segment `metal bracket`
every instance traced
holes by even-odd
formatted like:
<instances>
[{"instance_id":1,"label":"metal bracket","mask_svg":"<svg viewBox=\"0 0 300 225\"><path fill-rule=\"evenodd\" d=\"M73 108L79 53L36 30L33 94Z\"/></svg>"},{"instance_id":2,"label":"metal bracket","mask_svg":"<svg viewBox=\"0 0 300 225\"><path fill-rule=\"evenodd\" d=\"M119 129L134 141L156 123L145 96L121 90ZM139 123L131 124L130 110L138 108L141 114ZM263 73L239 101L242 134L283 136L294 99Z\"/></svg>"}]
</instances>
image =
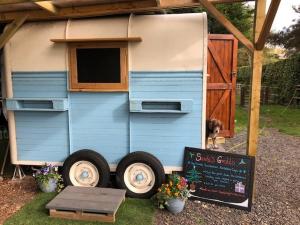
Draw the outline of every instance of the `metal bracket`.
<instances>
[{"instance_id":1,"label":"metal bracket","mask_svg":"<svg viewBox=\"0 0 300 225\"><path fill-rule=\"evenodd\" d=\"M20 165L16 165L12 179L12 180L16 180L18 179L22 180L26 176L23 170Z\"/></svg>"}]
</instances>

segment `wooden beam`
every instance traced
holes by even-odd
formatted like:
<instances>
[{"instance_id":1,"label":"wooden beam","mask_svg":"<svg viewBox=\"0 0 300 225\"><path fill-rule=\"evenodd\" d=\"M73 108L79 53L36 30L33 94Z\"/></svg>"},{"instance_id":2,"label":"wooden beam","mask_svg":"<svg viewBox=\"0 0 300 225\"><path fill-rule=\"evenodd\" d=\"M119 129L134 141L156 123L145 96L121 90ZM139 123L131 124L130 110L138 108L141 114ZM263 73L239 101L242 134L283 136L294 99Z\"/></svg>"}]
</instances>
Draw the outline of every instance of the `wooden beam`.
<instances>
[{"instance_id":1,"label":"wooden beam","mask_svg":"<svg viewBox=\"0 0 300 225\"><path fill-rule=\"evenodd\" d=\"M41 2L46 0L0 0L0 5L16 4L20 3L33 2ZM195 2L197 3L197 0L153 0L159 2L164 2L164 4L168 4L168 5L176 3L181 5L189 3L188 4ZM256 1L254 0L210 0L208 1L214 4L223 4L230 3L241 2ZM113 3L113 0L112 1Z\"/></svg>"},{"instance_id":2,"label":"wooden beam","mask_svg":"<svg viewBox=\"0 0 300 225\"><path fill-rule=\"evenodd\" d=\"M257 41L255 45L255 48L258 50L262 50L264 47L265 43L270 31L272 25L277 12L278 8L280 4L281 0L272 0L268 10L267 15L262 27L262 30Z\"/></svg>"},{"instance_id":3,"label":"wooden beam","mask_svg":"<svg viewBox=\"0 0 300 225\"><path fill-rule=\"evenodd\" d=\"M114 2L105 4L101 4L89 6L84 6L61 8L59 10L56 14L50 14L43 10L31 10L27 19L28 20L33 21L40 20L63 19L69 18L90 17L112 15L131 13L137 12L152 11L159 11L162 9L157 6L156 1L150 0L138 0L140 1L126 2ZM0 13L0 22L5 22L14 20L17 17L24 15L24 11L19 11L17 12L4 12Z\"/></svg>"},{"instance_id":4,"label":"wooden beam","mask_svg":"<svg viewBox=\"0 0 300 225\"><path fill-rule=\"evenodd\" d=\"M44 0L0 0L0 5L16 4L21 3L33 2L46 1Z\"/></svg>"},{"instance_id":5,"label":"wooden beam","mask_svg":"<svg viewBox=\"0 0 300 225\"><path fill-rule=\"evenodd\" d=\"M221 24L230 32L244 45L253 53L254 47L253 43L244 36L227 18L220 12L216 9L214 5L213 5L207 0L199 0L199 1L210 14Z\"/></svg>"},{"instance_id":6,"label":"wooden beam","mask_svg":"<svg viewBox=\"0 0 300 225\"><path fill-rule=\"evenodd\" d=\"M12 22L8 25L7 26L4 31L0 36L0 48L1 50L4 46L16 32L22 25L25 21L27 17L27 15L24 15L24 16L17 18Z\"/></svg>"},{"instance_id":7,"label":"wooden beam","mask_svg":"<svg viewBox=\"0 0 300 225\"><path fill-rule=\"evenodd\" d=\"M57 7L53 5L52 1L39 1L34 3L39 6L41 8L52 13L56 14L58 11Z\"/></svg>"},{"instance_id":8,"label":"wooden beam","mask_svg":"<svg viewBox=\"0 0 300 225\"><path fill-rule=\"evenodd\" d=\"M78 6L62 8L59 8L59 11L55 14L50 14L43 10L31 10L27 19L27 20L31 21L44 20L63 19L72 18L79 18L101 16L123 14L143 12L152 11L160 11L163 9L173 8L194 7L198 7L200 4L198 0L140 0L121 2L117 2L112 0L111 2L101 4L86 6ZM0 13L0 22L8 22L13 20L17 17L24 15L24 11L15 11L13 12L4 12ZM4 3L8 4L25 2L32 1L37 2L41 2L41 0L0 0L0 5ZM219 3L224 2L229 3L229 0L209 0L207 1L212 1L215 3ZM240 0L230 0L231 2L242 1ZM160 8L157 4L157 1L160 5Z\"/></svg>"},{"instance_id":9,"label":"wooden beam","mask_svg":"<svg viewBox=\"0 0 300 225\"><path fill-rule=\"evenodd\" d=\"M250 102L249 113L248 128L247 155L255 156L256 154L258 141L259 127L259 120L260 102L261 82L262 72L263 50L254 50L252 60L252 70L251 83ZM254 36L254 40L257 41L261 33L263 25L265 18L266 0L259 0L256 2L255 11Z\"/></svg>"},{"instance_id":10,"label":"wooden beam","mask_svg":"<svg viewBox=\"0 0 300 225\"><path fill-rule=\"evenodd\" d=\"M167 8L172 7L170 8L176 7L174 8L183 7L194 7L199 6L199 1L197 0L156 0L157 4L158 5L163 8ZM209 0L207 1L213 4L219 4L234 3L241 2L254 1L256 0Z\"/></svg>"},{"instance_id":11,"label":"wooden beam","mask_svg":"<svg viewBox=\"0 0 300 225\"><path fill-rule=\"evenodd\" d=\"M219 4L234 3L241 2L256 1L254 0L210 0L208 1L214 4Z\"/></svg>"}]
</instances>

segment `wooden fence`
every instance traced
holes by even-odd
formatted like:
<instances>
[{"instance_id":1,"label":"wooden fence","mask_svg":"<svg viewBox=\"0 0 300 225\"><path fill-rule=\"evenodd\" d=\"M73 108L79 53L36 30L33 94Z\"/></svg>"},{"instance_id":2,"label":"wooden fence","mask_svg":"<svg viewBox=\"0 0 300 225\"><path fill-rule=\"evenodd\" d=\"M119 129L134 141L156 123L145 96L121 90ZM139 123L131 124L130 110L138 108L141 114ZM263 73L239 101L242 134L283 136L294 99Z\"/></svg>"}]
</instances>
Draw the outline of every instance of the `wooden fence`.
<instances>
[{"instance_id":1,"label":"wooden fence","mask_svg":"<svg viewBox=\"0 0 300 225\"><path fill-rule=\"evenodd\" d=\"M261 89L261 97L260 101L262 105L273 104L278 104L278 91L276 87L262 86ZM236 103L241 105L243 107L248 106L250 98L249 99L249 94L251 86L249 85L237 84L236 89L237 100Z\"/></svg>"}]
</instances>

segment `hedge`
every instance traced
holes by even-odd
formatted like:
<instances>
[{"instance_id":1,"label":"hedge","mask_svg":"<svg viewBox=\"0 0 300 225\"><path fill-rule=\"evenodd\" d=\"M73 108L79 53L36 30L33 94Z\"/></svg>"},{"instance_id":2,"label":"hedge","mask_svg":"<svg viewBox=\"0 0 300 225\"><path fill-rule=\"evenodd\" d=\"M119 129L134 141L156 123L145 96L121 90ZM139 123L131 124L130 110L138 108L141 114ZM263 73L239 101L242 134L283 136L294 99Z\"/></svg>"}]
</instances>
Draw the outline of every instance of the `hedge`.
<instances>
[{"instance_id":1,"label":"hedge","mask_svg":"<svg viewBox=\"0 0 300 225\"><path fill-rule=\"evenodd\" d=\"M293 95L295 91L295 85L300 85L300 53L294 57L269 64L263 66L262 85L271 87L272 88L276 88L277 92L273 94L278 94L279 98L278 99L278 103L285 103L289 102ZM240 67L238 70L237 82L242 84L249 85L250 83L250 74L251 72L250 67Z\"/></svg>"}]
</instances>

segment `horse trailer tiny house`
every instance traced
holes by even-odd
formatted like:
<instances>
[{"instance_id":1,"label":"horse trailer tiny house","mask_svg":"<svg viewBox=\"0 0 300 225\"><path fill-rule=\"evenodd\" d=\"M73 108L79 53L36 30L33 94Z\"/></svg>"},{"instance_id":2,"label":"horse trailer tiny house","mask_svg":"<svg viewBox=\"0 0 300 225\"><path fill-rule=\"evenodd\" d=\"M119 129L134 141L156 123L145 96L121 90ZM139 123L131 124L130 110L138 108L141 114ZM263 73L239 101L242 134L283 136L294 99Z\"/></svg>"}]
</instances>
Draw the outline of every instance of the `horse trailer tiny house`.
<instances>
[{"instance_id":1,"label":"horse trailer tiny house","mask_svg":"<svg viewBox=\"0 0 300 225\"><path fill-rule=\"evenodd\" d=\"M63 173L66 183L79 186L104 186L108 183L110 172L115 172L118 185L126 189L129 196L149 197L164 180L164 174L182 170L182 165L185 146L205 148L205 131L207 44L207 22L205 13L194 14L150 15L134 15L115 18L114 17L25 23L4 47L4 76L6 105L10 134L11 162L18 165L42 165L46 162L63 166Z\"/></svg>"}]
</instances>

